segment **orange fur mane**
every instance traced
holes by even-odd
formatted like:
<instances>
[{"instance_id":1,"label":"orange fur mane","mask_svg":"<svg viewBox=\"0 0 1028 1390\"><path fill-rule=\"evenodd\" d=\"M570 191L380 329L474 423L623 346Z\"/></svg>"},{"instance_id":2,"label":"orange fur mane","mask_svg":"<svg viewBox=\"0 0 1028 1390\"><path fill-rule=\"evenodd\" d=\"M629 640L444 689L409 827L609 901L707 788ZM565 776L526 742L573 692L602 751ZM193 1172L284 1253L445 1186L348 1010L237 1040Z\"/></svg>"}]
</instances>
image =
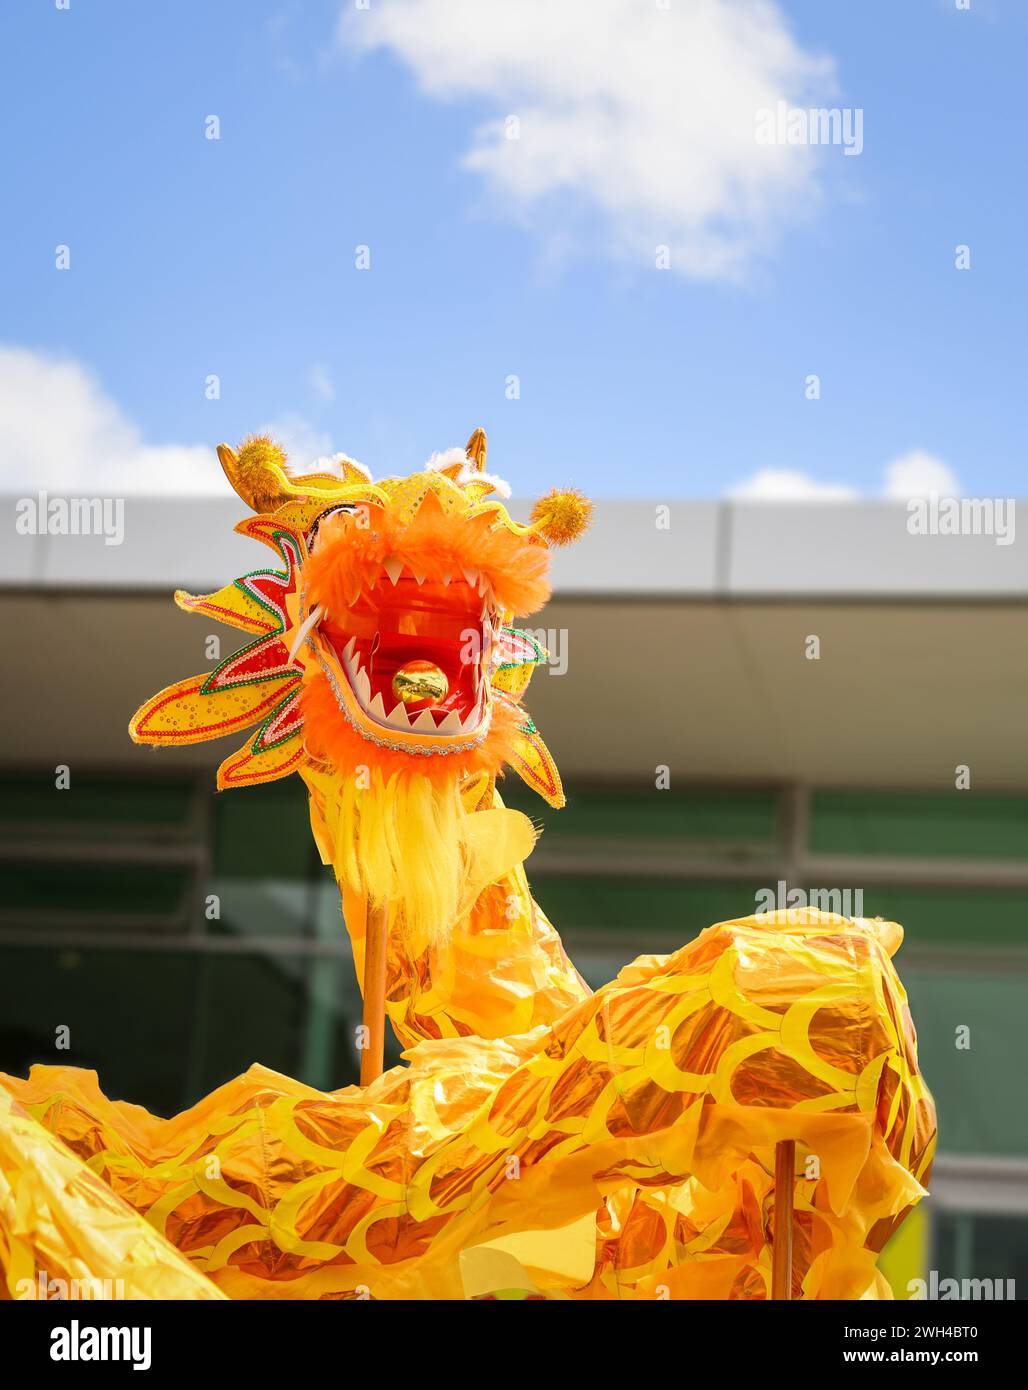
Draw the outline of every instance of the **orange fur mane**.
<instances>
[{"instance_id":1,"label":"orange fur mane","mask_svg":"<svg viewBox=\"0 0 1028 1390\"><path fill-rule=\"evenodd\" d=\"M501 608L519 615L529 615L543 606L552 592L547 577L549 555L539 540L517 537L507 530L494 527L488 514L470 518L445 514L429 496L408 526L396 519L388 509L371 504L369 523L360 525L354 515L331 515L322 525L314 552L304 567L309 602L322 604L331 614L342 615L360 592L367 589L380 575L383 561L394 554L435 581L466 567L485 575Z\"/></svg>"}]
</instances>

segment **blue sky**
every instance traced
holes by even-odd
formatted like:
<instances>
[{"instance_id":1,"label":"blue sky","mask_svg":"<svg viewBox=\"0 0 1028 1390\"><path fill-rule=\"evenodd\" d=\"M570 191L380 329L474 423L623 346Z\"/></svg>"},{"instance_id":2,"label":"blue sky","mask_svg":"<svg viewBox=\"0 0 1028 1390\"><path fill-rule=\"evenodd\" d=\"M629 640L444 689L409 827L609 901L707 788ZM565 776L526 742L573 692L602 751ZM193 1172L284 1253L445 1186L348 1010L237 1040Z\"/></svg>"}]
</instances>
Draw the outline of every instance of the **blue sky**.
<instances>
[{"instance_id":1,"label":"blue sky","mask_svg":"<svg viewBox=\"0 0 1028 1390\"><path fill-rule=\"evenodd\" d=\"M186 491L208 466L202 449L273 424L309 453L343 449L379 473L406 471L485 425L492 465L523 494L571 481L599 495L721 496L766 470L879 496L888 463L917 450L946 465L968 495L1021 495L1026 440L1025 99L1028 8L1014 0L944 0L782 1L764 13L777 56L758 38L740 73L731 45L697 55L717 90L763 91L863 109L864 147L858 158L836 149L781 151L780 177L727 143L720 165L717 102L697 105L692 77L663 105L649 96L669 74L696 73L697 33L679 11L652 52L653 0L626 0L604 47L610 6L567 0L562 32L532 31L534 3L511 44L463 26L490 23L491 0L452 4L448 31L428 0L375 0L364 14L340 0L152 4L37 0L3 7L6 223L0 285L6 390L0 387L0 487L162 486L178 467ZM482 127L520 109L530 113L513 175ZM711 33L753 39L756 10L709 0ZM552 75L565 70L561 44L590 98L585 120ZM692 141L673 180L646 162L678 151L677 121ZM572 140L580 142L565 183L540 191ZM692 236L711 266L684 272ZM656 242L673 243L671 270L654 268ZM971 270L954 269L956 245L970 246ZM371 248L371 270L354 269L355 246ZM55 270L56 245L70 247L71 270ZM221 378L220 400L204 398L208 373ZM821 377L820 400L804 397L809 373ZM220 119L220 140L203 137L208 114ZM520 377L520 400L505 398L508 375ZM652 39L624 42L626 22Z\"/></svg>"}]
</instances>

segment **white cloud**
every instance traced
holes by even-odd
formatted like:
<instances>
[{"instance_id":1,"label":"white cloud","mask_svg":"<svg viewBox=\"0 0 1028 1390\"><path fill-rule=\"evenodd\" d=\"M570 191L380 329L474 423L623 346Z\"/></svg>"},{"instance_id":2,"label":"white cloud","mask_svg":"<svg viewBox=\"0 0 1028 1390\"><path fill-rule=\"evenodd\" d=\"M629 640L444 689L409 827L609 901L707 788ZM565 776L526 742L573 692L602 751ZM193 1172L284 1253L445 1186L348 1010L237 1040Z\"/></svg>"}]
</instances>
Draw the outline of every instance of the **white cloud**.
<instances>
[{"instance_id":1,"label":"white cloud","mask_svg":"<svg viewBox=\"0 0 1028 1390\"><path fill-rule=\"evenodd\" d=\"M953 470L941 460L923 450L915 448L893 460L886 468L885 493L887 497L906 500L912 497L925 497L935 494L941 496L960 496L960 484Z\"/></svg>"},{"instance_id":2,"label":"white cloud","mask_svg":"<svg viewBox=\"0 0 1028 1390\"><path fill-rule=\"evenodd\" d=\"M728 496L735 500L756 501L849 501L858 499L858 491L847 485L817 480L799 471L789 470L761 469L729 490ZM934 493L940 496L961 496L960 482L951 468L940 459L924 450L915 447L893 460L885 468L881 495L888 499L905 501L912 497L928 496Z\"/></svg>"},{"instance_id":3,"label":"white cloud","mask_svg":"<svg viewBox=\"0 0 1028 1390\"><path fill-rule=\"evenodd\" d=\"M213 444L155 444L147 442L139 428L104 391L95 377L74 359L49 355L14 346L0 344L0 492L23 494L43 490L58 494L228 495L231 491L219 465ZM332 450L330 438L297 416L287 416L262 428L283 443L293 466L304 467Z\"/></svg>"},{"instance_id":4,"label":"white cloud","mask_svg":"<svg viewBox=\"0 0 1028 1390\"><path fill-rule=\"evenodd\" d=\"M729 491L729 497L740 500L779 501L813 500L820 501L838 501L853 500L857 495L853 489L841 484L822 483L799 471L789 470L762 469Z\"/></svg>"},{"instance_id":5,"label":"white cloud","mask_svg":"<svg viewBox=\"0 0 1028 1390\"><path fill-rule=\"evenodd\" d=\"M323 364L316 363L311 366L309 373L310 386L315 395L325 401L332 401L336 396L334 383L327 369Z\"/></svg>"},{"instance_id":6,"label":"white cloud","mask_svg":"<svg viewBox=\"0 0 1028 1390\"><path fill-rule=\"evenodd\" d=\"M226 484L212 448L201 445L156 445L146 443L140 431L82 366L72 359L49 356L18 347L0 346L0 490L19 493L43 490L59 493L87 490L90 495L105 493L203 494L224 492Z\"/></svg>"},{"instance_id":7,"label":"white cloud","mask_svg":"<svg viewBox=\"0 0 1028 1390\"><path fill-rule=\"evenodd\" d=\"M656 246L670 246L672 269L698 277L736 276L777 231L816 200L819 171L810 147L760 144L756 137L757 114L782 100L795 105L821 105L835 90L834 63L799 46L774 0L676 0L668 7L617 0L394 0L359 10L347 5L338 23L340 45L359 51L388 48L413 70L424 91L434 99L477 98L490 108L491 119L477 128L463 164L481 177L501 208L547 229L551 247L570 241L624 255L652 267ZM508 139L507 116L519 121L519 139Z\"/></svg>"},{"instance_id":8,"label":"white cloud","mask_svg":"<svg viewBox=\"0 0 1028 1390\"><path fill-rule=\"evenodd\" d=\"M251 433L270 435L285 450L290 470L295 473L308 470L315 461L322 461L333 454L331 436L315 427L298 415L287 414L259 426Z\"/></svg>"}]
</instances>

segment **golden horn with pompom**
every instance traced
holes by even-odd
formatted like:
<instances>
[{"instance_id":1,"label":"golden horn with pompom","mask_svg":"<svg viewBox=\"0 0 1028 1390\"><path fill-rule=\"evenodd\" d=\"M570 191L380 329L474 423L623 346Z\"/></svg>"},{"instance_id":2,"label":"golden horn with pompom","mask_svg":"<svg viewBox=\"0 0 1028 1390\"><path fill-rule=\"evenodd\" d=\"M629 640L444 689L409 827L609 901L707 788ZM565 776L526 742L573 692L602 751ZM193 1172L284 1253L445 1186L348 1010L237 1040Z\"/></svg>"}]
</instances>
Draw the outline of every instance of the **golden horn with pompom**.
<instances>
[{"instance_id":1,"label":"golden horn with pompom","mask_svg":"<svg viewBox=\"0 0 1028 1390\"><path fill-rule=\"evenodd\" d=\"M575 489L559 489L555 488L538 500L532 508L530 529L544 538L552 546L563 546L575 540L584 532L592 517L593 503L583 494Z\"/></svg>"},{"instance_id":2,"label":"golden horn with pompom","mask_svg":"<svg viewBox=\"0 0 1028 1390\"><path fill-rule=\"evenodd\" d=\"M223 469L234 490L251 509L261 514L272 512L297 494L297 490L290 482L287 471L287 457L285 451L269 436L250 436L236 451L224 443L217 445L217 453Z\"/></svg>"}]
</instances>

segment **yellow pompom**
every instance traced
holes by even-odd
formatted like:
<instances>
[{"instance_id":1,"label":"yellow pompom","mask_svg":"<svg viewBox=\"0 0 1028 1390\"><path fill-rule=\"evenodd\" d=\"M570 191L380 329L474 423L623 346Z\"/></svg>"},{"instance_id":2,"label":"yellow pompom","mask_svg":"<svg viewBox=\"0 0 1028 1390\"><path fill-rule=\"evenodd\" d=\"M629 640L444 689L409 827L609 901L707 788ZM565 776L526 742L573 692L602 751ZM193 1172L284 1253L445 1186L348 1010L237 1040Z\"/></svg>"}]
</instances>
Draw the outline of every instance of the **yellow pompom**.
<instances>
[{"instance_id":1,"label":"yellow pompom","mask_svg":"<svg viewBox=\"0 0 1028 1390\"><path fill-rule=\"evenodd\" d=\"M248 437L238 449L237 457L243 475L250 476L265 472L268 468L276 468L285 473L287 469L287 457L283 448L269 436L255 435Z\"/></svg>"},{"instance_id":2,"label":"yellow pompom","mask_svg":"<svg viewBox=\"0 0 1028 1390\"><path fill-rule=\"evenodd\" d=\"M247 438L236 452L236 466L239 481L249 494L257 511L268 510L268 504L276 505L283 477L288 478L287 457L283 448L268 436L256 435Z\"/></svg>"},{"instance_id":3,"label":"yellow pompom","mask_svg":"<svg viewBox=\"0 0 1028 1390\"><path fill-rule=\"evenodd\" d=\"M576 489L554 489L535 503L531 515L534 530L540 534L552 545L565 545L576 539L588 526L593 510L593 503Z\"/></svg>"}]
</instances>

